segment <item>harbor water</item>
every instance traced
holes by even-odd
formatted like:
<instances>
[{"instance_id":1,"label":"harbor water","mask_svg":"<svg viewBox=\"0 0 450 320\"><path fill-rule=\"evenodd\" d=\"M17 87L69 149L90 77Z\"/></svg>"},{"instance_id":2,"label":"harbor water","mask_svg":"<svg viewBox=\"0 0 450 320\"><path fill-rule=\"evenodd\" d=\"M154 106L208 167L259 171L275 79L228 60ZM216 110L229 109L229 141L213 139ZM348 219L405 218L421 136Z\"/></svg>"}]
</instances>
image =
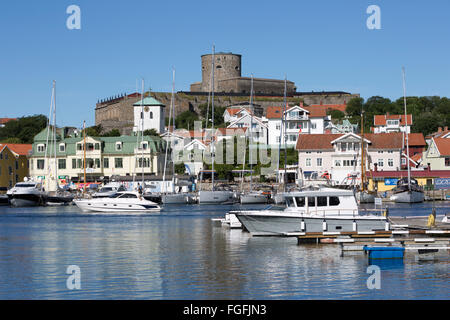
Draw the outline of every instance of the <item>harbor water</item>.
<instances>
[{"instance_id":1,"label":"harbor water","mask_svg":"<svg viewBox=\"0 0 450 320\"><path fill-rule=\"evenodd\" d=\"M240 206L192 205L188 206L170 206L156 214L104 214L82 213L76 206L23 208L0 207L0 299L169 299L173 300L198 299L368 299L450 299L449 252L432 261L422 261L408 255L404 260L380 263L381 274L380 289L369 289L367 282L371 275L368 271L369 263L363 252L342 256L339 245L298 245L296 238L251 237L248 233L214 226L210 218L222 217L229 210ZM431 213L432 203L411 205L388 204L390 214L402 216L427 215ZM70 290L67 284L69 266L79 266L81 289ZM442 215L450 212L450 202L435 202L437 214Z\"/></svg>"}]
</instances>

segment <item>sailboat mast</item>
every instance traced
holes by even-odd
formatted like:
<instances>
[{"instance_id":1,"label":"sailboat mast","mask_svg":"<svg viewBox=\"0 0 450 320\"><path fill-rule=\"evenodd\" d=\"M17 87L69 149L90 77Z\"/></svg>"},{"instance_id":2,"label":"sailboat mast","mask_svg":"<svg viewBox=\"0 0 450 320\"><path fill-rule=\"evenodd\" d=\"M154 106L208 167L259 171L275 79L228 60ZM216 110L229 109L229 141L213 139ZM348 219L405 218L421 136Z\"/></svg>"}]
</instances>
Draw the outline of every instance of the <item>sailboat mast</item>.
<instances>
[{"instance_id":1,"label":"sailboat mast","mask_svg":"<svg viewBox=\"0 0 450 320\"><path fill-rule=\"evenodd\" d=\"M284 192L286 192L287 168L287 144L286 123L287 103L287 78L285 75L284 99L284 104L283 123L282 125L284 128L284 173L283 184L284 188Z\"/></svg>"},{"instance_id":2,"label":"sailboat mast","mask_svg":"<svg viewBox=\"0 0 450 320\"><path fill-rule=\"evenodd\" d=\"M404 102L405 122L406 143L406 150L407 148L406 156L408 175L408 190L411 190L411 174L410 170L409 149L409 143L408 124L407 113L406 92L406 86L405 73L405 69L403 66L402 68L403 84Z\"/></svg>"},{"instance_id":3,"label":"sailboat mast","mask_svg":"<svg viewBox=\"0 0 450 320\"><path fill-rule=\"evenodd\" d=\"M83 144L84 156L83 166L84 174L84 179L83 194L87 193L86 192L86 130L85 119L83 122L83 132L84 140Z\"/></svg>"},{"instance_id":4,"label":"sailboat mast","mask_svg":"<svg viewBox=\"0 0 450 320\"><path fill-rule=\"evenodd\" d=\"M141 101L141 156L142 176L142 188L144 188L144 151L143 147L144 133L144 116L143 99ZM144 79L142 79L142 97L144 97L145 92L144 91Z\"/></svg>"},{"instance_id":5,"label":"sailboat mast","mask_svg":"<svg viewBox=\"0 0 450 320\"><path fill-rule=\"evenodd\" d=\"M365 160L364 155L365 157L364 150L364 112L365 111L361 110L361 191L365 191L365 170L366 172L365 164Z\"/></svg>"},{"instance_id":6,"label":"sailboat mast","mask_svg":"<svg viewBox=\"0 0 450 320\"><path fill-rule=\"evenodd\" d=\"M172 97L171 108L170 112L172 113L172 142L174 138L175 122L175 109L174 111L175 105L175 96L174 98L175 90L175 68L173 68L173 72L172 91ZM173 145L171 145L172 149L172 185L173 193L175 193L175 154L173 149ZM170 125L170 121L169 119L169 123ZM169 129L170 131L170 126Z\"/></svg>"},{"instance_id":7,"label":"sailboat mast","mask_svg":"<svg viewBox=\"0 0 450 320\"><path fill-rule=\"evenodd\" d=\"M251 121L250 128L249 147L249 153L250 173L250 190L248 191L252 192L252 188L253 170L253 154L251 148L253 144L253 133L252 135L253 127L253 73L251 76L251 81L250 100L250 115Z\"/></svg>"},{"instance_id":8,"label":"sailboat mast","mask_svg":"<svg viewBox=\"0 0 450 320\"><path fill-rule=\"evenodd\" d=\"M57 149L56 145L57 141L56 132L56 81L53 81L53 138L54 136L53 142L54 155L55 175L56 189L57 191L59 187L58 180L58 173L57 154Z\"/></svg>"},{"instance_id":9,"label":"sailboat mast","mask_svg":"<svg viewBox=\"0 0 450 320\"><path fill-rule=\"evenodd\" d=\"M211 93L212 99L212 133L211 135L212 139L211 143L212 149L212 191L214 191L214 172L215 174L214 167L215 155L214 142L215 138L214 129L214 97L215 85L214 81L215 55L215 47L213 44L212 51L212 95Z\"/></svg>"}]
</instances>

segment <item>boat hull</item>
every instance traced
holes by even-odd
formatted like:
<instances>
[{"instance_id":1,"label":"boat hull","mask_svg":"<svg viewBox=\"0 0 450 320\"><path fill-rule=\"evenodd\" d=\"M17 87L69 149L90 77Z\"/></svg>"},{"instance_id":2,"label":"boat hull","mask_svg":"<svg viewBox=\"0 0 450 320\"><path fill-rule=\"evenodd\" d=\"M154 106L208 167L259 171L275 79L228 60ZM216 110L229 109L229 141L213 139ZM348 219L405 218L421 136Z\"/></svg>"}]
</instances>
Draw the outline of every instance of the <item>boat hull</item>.
<instances>
[{"instance_id":1,"label":"boat hull","mask_svg":"<svg viewBox=\"0 0 450 320\"><path fill-rule=\"evenodd\" d=\"M179 194L169 194L163 195L161 196L162 202L162 203L167 204L190 204L194 202L191 194L177 193Z\"/></svg>"},{"instance_id":2,"label":"boat hull","mask_svg":"<svg viewBox=\"0 0 450 320\"><path fill-rule=\"evenodd\" d=\"M155 204L145 205L134 204L122 203L96 203L89 200L74 200L74 202L82 211L87 212L91 211L96 212L105 212L110 213L119 212L123 213L124 212L143 212L141 213L150 212L157 212L161 210L159 206Z\"/></svg>"},{"instance_id":3,"label":"boat hull","mask_svg":"<svg viewBox=\"0 0 450 320\"><path fill-rule=\"evenodd\" d=\"M231 191L223 191L219 190L221 191L199 191L198 198L199 205L200 204L218 204L229 203L233 202L234 197L234 193Z\"/></svg>"},{"instance_id":4,"label":"boat hull","mask_svg":"<svg viewBox=\"0 0 450 320\"><path fill-rule=\"evenodd\" d=\"M258 194L242 194L240 197L240 203L243 204L261 204L268 203L268 198L266 195Z\"/></svg>"},{"instance_id":5,"label":"boat hull","mask_svg":"<svg viewBox=\"0 0 450 320\"><path fill-rule=\"evenodd\" d=\"M28 207L39 206L43 204L44 200L42 196L38 194L15 194L10 196L9 195L9 200L10 204L14 207Z\"/></svg>"},{"instance_id":6,"label":"boat hull","mask_svg":"<svg viewBox=\"0 0 450 320\"><path fill-rule=\"evenodd\" d=\"M236 216L245 228L253 235L286 235L292 233L306 232L310 233L323 232L365 232L379 230L386 230L387 219L383 217L369 218L347 216L341 217L304 217L294 216L290 217L286 216L269 215L241 214L237 213Z\"/></svg>"},{"instance_id":7,"label":"boat hull","mask_svg":"<svg viewBox=\"0 0 450 320\"><path fill-rule=\"evenodd\" d=\"M404 191L395 194L391 196L391 200L395 201L397 203L420 203L424 201L424 193L419 191Z\"/></svg>"}]
</instances>

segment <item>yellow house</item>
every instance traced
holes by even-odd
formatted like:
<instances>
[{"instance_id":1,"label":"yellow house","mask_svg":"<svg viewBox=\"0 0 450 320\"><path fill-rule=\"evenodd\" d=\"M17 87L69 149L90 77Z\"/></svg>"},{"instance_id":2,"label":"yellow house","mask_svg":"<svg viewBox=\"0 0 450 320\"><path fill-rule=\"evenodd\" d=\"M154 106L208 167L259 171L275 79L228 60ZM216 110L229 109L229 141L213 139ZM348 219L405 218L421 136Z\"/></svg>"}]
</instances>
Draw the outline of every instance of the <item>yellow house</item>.
<instances>
[{"instance_id":1,"label":"yellow house","mask_svg":"<svg viewBox=\"0 0 450 320\"><path fill-rule=\"evenodd\" d=\"M29 168L28 155L32 148L32 144L0 144L0 192L3 192L12 187L18 182L22 181L25 177L29 176Z\"/></svg>"}]
</instances>

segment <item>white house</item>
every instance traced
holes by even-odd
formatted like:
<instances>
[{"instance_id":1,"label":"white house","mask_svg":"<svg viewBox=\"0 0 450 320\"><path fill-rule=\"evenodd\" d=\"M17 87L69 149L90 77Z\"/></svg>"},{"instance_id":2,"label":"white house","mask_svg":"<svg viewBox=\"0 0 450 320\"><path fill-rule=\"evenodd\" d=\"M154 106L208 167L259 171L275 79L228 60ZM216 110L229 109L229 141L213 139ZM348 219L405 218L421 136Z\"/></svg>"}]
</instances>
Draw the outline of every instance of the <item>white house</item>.
<instances>
[{"instance_id":1,"label":"white house","mask_svg":"<svg viewBox=\"0 0 450 320\"><path fill-rule=\"evenodd\" d=\"M441 138L432 138L429 146L427 151L424 153L423 162L425 165L429 165L430 170L450 170L450 133L445 136Z\"/></svg>"},{"instance_id":2,"label":"white house","mask_svg":"<svg viewBox=\"0 0 450 320\"><path fill-rule=\"evenodd\" d=\"M302 104L299 106L287 107L286 114L286 121L285 125L286 129L286 143L288 147L295 147L299 135L308 134L322 134L325 132L325 128L331 119L327 115L325 107L306 107ZM272 106L267 108L268 130L268 145L279 145L280 143L284 144L284 139L281 138L281 128L284 115L284 111L283 107L276 106Z\"/></svg>"},{"instance_id":3,"label":"white house","mask_svg":"<svg viewBox=\"0 0 450 320\"><path fill-rule=\"evenodd\" d=\"M242 129L247 128L246 133L247 137L251 137L254 143L267 144L268 142L268 125L264 122L268 121L264 118L260 118L249 114L244 114L243 116L228 125L226 129Z\"/></svg>"},{"instance_id":4,"label":"white house","mask_svg":"<svg viewBox=\"0 0 450 320\"><path fill-rule=\"evenodd\" d=\"M407 115L406 119L404 115L393 115L388 114L384 115L374 115L374 122L373 133L404 132L411 133L411 127L413 123L412 115Z\"/></svg>"},{"instance_id":5,"label":"white house","mask_svg":"<svg viewBox=\"0 0 450 320\"><path fill-rule=\"evenodd\" d=\"M133 104L134 110L134 123L133 132L144 131L150 129L155 129L159 134L164 133L165 129L165 105L164 105L153 97L145 97L145 98Z\"/></svg>"},{"instance_id":6,"label":"white house","mask_svg":"<svg viewBox=\"0 0 450 320\"><path fill-rule=\"evenodd\" d=\"M296 146L299 156L299 165L302 169L306 177L315 172L320 174L327 172L331 175L331 180L338 182L342 182L347 176L356 174L360 177L361 169L361 136L351 133L346 134L319 134L299 135L298 141ZM380 134L368 134L364 136L365 147L366 153L365 157L367 170L381 171L386 170L393 171L400 170L401 165L402 137L402 133L384 133Z\"/></svg>"}]
</instances>

